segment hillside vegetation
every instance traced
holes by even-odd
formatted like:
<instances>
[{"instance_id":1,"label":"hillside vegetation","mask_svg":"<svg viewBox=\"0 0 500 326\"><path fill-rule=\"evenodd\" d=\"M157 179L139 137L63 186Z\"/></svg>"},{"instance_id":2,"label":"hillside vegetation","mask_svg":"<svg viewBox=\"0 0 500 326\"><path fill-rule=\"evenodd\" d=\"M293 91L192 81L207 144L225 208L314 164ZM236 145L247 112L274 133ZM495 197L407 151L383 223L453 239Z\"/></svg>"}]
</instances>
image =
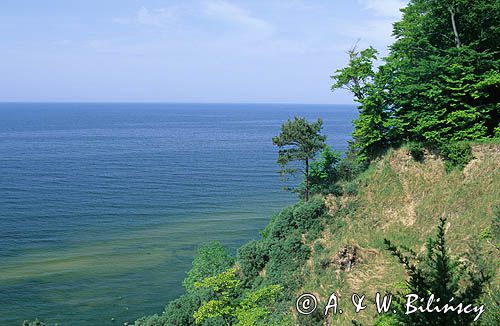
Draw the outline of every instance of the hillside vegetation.
<instances>
[{"instance_id":1,"label":"hillside vegetation","mask_svg":"<svg viewBox=\"0 0 500 326\"><path fill-rule=\"evenodd\" d=\"M184 282L185 294L167 305L163 314L141 318L134 323L143 326L186 325L394 325L469 325L472 319L458 314L449 318L435 313L425 317L407 317L397 305L393 317L376 315L373 303L375 292L404 294L417 289L422 297L435 293L448 297L465 299L464 304L486 304L486 311L478 322L485 325L500 325L498 264L500 228L500 53L500 0L409 0L401 19L393 25L394 42L389 48L388 56L379 60L377 50L371 47L359 51L355 46L348 51L348 66L334 71L332 89L344 88L352 93L359 110L348 151L342 154L332 151L321 133L322 121L311 122L299 117L287 120L273 141L278 148L278 162L283 175L302 173L304 182L291 189L299 194L300 201L272 217L260 238L241 247L234 258L219 244L213 243L201 248ZM301 293L313 293L319 300L319 309L308 315L299 315L294 303ZM333 291L339 296L344 313L324 318L322 311ZM353 292L366 296L367 309L355 315L349 302Z\"/></svg>"},{"instance_id":2,"label":"hillside vegetation","mask_svg":"<svg viewBox=\"0 0 500 326\"><path fill-rule=\"evenodd\" d=\"M318 239L309 244L315 249L306 270L302 292L316 292L321 299L326 300L334 290L349 302L351 293L366 293L367 300L375 298L375 292L390 291L394 293L404 289L407 277L402 267L385 249L383 239L388 238L421 254L425 251L426 239L435 234L440 217L447 217L446 235L451 256L457 256L469 251L472 243L479 242L493 266L499 259L498 234L492 234L496 205L500 204L500 145L496 144L472 145L474 158L462 170L456 169L447 174L443 160L427 152L422 162L415 161L406 148L390 151L376 162L356 180L358 190L356 195L339 197L329 196L326 200L329 216L325 230ZM352 318L369 325L373 324L376 313L373 305L368 305L367 310L355 315L351 309L335 317L335 324L349 324ZM348 270L335 263L344 248L351 248L352 267ZM498 292L499 278L496 272L492 287ZM495 304L486 308L491 314Z\"/></svg>"},{"instance_id":3,"label":"hillside vegetation","mask_svg":"<svg viewBox=\"0 0 500 326\"><path fill-rule=\"evenodd\" d=\"M487 308L480 320L483 325L496 325L498 316L498 288L500 279L495 267L499 259L498 209L500 194L500 144L493 142L472 144L473 159L462 169L447 170L445 162L439 157L426 151L422 159L415 161L407 147L392 149L375 161L353 181L340 183L343 195L314 196L308 203L300 202L284 210L272 218L259 240L248 243L239 249L231 275L220 273L221 267L226 268L233 258L219 245L212 244L202 248L185 283L187 294L169 304L161 315L147 317L137 321L135 325L195 325L194 315L204 303L213 301L219 305L205 320L197 321L202 325L350 325L354 322L364 325L398 325L382 321L375 312L374 297L376 292L405 293L408 277L401 265L385 248L384 237L414 251L420 256L426 253L426 240L435 234L440 218L447 217L445 232L451 257L463 260L474 245L482 252L483 269L491 271L493 277L482 298ZM305 316L299 315L295 308L295 300L301 293L313 293L319 300L319 308L315 313ZM334 291L339 297L344 313L325 317L321 312ZM220 285L208 291L195 290L187 283L193 275ZM357 314L349 300L353 292L366 296L367 309ZM242 308L236 305L257 297L247 312L259 318L247 320L236 312ZM221 289L220 284L231 284L230 288ZM265 292L272 293L272 297L266 297Z\"/></svg>"}]
</instances>

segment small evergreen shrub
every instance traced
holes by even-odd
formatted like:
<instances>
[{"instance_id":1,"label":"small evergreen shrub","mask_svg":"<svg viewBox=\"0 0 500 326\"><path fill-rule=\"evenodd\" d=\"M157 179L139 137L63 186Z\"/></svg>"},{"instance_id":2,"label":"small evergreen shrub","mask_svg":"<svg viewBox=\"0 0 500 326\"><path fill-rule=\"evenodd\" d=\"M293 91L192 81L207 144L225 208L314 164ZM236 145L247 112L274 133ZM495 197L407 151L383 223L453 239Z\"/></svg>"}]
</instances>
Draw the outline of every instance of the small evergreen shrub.
<instances>
[{"instance_id":1,"label":"small evergreen shrub","mask_svg":"<svg viewBox=\"0 0 500 326\"><path fill-rule=\"evenodd\" d=\"M269 250L269 261L266 266L268 281L271 284L281 284L284 286L286 294L291 295L295 289L299 287L302 281L302 269L310 254L310 248L306 245L302 243L302 234L297 230L296 230L287 236L285 240L277 241L273 241Z\"/></svg>"},{"instance_id":2,"label":"small evergreen shrub","mask_svg":"<svg viewBox=\"0 0 500 326\"><path fill-rule=\"evenodd\" d=\"M195 321L193 316L194 312L198 309L201 304L201 298L194 294L186 294L172 301L165 307L165 311L163 314L164 325L194 325ZM144 326L148 326L146 323Z\"/></svg>"},{"instance_id":3,"label":"small evergreen shrub","mask_svg":"<svg viewBox=\"0 0 500 326\"><path fill-rule=\"evenodd\" d=\"M458 168L462 169L466 165L473 159L472 150L469 144L465 142L454 142L440 146L440 152L441 156L445 159L445 165L448 172L454 168Z\"/></svg>"},{"instance_id":4,"label":"small evergreen shrub","mask_svg":"<svg viewBox=\"0 0 500 326\"><path fill-rule=\"evenodd\" d=\"M292 224L293 227L304 233L308 230L315 225L319 224L321 218L324 214L326 209L324 202L322 198L313 198L307 203L295 206L293 211Z\"/></svg>"},{"instance_id":5,"label":"small evergreen shrub","mask_svg":"<svg viewBox=\"0 0 500 326\"><path fill-rule=\"evenodd\" d=\"M264 267L269 259L268 253L268 249L262 241L256 241L254 240L244 245L237 250L237 260L240 266L240 270L243 275L244 280L249 280L255 278Z\"/></svg>"},{"instance_id":6,"label":"small evergreen shrub","mask_svg":"<svg viewBox=\"0 0 500 326\"><path fill-rule=\"evenodd\" d=\"M319 237L324 228L323 224L321 223L314 223L306 234L305 239L305 241L309 243L313 241Z\"/></svg>"},{"instance_id":7,"label":"small evergreen shrub","mask_svg":"<svg viewBox=\"0 0 500 326\"><path fill-rule=\"evenodd\" d=\"M346 182L344 189L344 194L351 196L357 195L358 191L358 186L356 182L355 181L351 181L347 183Z\"/></svg>"},{"instance_id":8,"label":"small evergreen shrub","mask_svg":"<svg viewBox=\"0 0 500 326\"><path fill-rule=\"evenodd\" d=\"M474 305L481 299L487 285L491 279L491 274L481 257L480 251L476 249L473 253L468 255L467 259L458 259L450 256L445 237L446 218L441 218L438 227L437 236L435 240L431 238L427 241L426 255L422 257L417 257L415 252L393 245L390 240L384 239L387 250L400 261L409 277L407 282L408 288L408 293L416 294L420 298L428 298L432 293L443 302L450 302L451 298L465 306L469 304ZM436 312L416 314L405 314L403 296L401 292L396 299L396 313L393 315L401 325L470 325L476 317L472 314L462 314L455 312L445 314Z\"/></svg>"},{"instance_id":9,"label":"small evergreen shrub","mask_svg":"<svg viewBox=\"0 0 500 326\"><path fill-rule=\"evenodd\" d=\"M413 159L418 162L422 162L424 158L424 149L423 145L419 142L411 142L407 144L407 146L408 150Z\"/></svg>"},{"instance_id":10,"label":"small evergreen shrub","mask_svg":"<svg viewBox=\"0 0 500 326\"><path fill-rule=\"evenodd\" d=\"M367 164L362 162L355 157L347 156L340 161L337 166L337 171L338 179L345 181L350 181L354 179L362 172L367 168Z\"/></svg>"},{"instance_id":11,"label":"small evergreen shrub","mask_svg":"<svg viewBox=\"0 0 500 326\"><path fill-rule=\"evenodd\" d=\"M313 247L314 250L317 255L321 254L324 250L324 246L321 242L321 241L318 240L314 242Z\"/></svg>"}]
</instances>

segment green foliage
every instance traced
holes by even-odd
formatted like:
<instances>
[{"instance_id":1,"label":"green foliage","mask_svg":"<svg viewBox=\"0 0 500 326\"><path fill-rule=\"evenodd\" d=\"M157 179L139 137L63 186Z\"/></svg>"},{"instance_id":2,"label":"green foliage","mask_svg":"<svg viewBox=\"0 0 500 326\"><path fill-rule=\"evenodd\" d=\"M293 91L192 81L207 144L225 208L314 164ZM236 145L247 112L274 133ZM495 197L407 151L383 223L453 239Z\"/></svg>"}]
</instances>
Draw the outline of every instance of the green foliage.
<instances>
[{"instance_id":1,"label":"green foliage","mask_svg":"<svg viewBox=\"0 0 500 326\"><path fill-rule=\"evenodd\" d=\"M473 158L472 150L469 144L465 142L454 142L441 146L440 151L441 154L445 160L445 164L448 171L455 167L462 168Z\"/></svg>"},{"instance_id":2,"label":"green foliage","mask_svg":"<svg viewBox=\"0 0 500 326\"><path fill-rule=\"evenodd\" d=\"M212 242L200 248L192 263L192 268L188 271L187 276L183 283L187 293L169 303L162 314L149 316L138 319L135 323L136 326L159 326L182 325L193 325L195 322L193 315L199 308L202 301L210 300L215 295L208 290L198 288L194 285L208 277L212 277L226 270L234 264L234 260L227 250L219 242ZM225 325L224 321L216 319L212 319L201 324L205 326L216 325Z\"/></svg>"},{"instance_id":3,"label":"green foliage","mask_svg":"<svg viewBox=\"0 0 500 326\"><path fill-rule=\"evenodd\" d=\"M192 263L192 267L188 273L186 279L182 282L188 292L193 292L195 289L194 282L200 281L207 277L213 276L218 274L230 267L234 264L234 259L227 250L219 242L213 242L200 248Z\"/></svg>"},{"instance_id":4,"label":"green foliage","mask_svg":"<svg viewBox=\"0 0 500 326\"><path fill-rule=\"evenodd\" d=\"M337 171L337 166L341 159L341 155L338 151L333 151L329 146L325 146L318 157L310 165L310 189L311 193L322 194L335 193L339 193L339 188L336 184L339 178L339 175Z\"/></svg>"},{"instance_id":5,"label":"green foliage","mask_svg":"<svg viewBox=\"0 0 500 326\"><path fill-rule=\"evenodd\" d=\"M410 154L413 158L415 161L419 162L423 161L424 157L424 148L422 144L418 142L411 142L407 144L408 150Z\"/></svg>"},{"instance_id":6,"label":"green foliage","mask_svg":"<svg viewBox=\"0 0 500 326\"><path fill-rule=\"evenodd\" d=\"M262 233L262 240L252 241L238 250L238 262L244 283L248 286L263 284L279 284L283 286L284 295L285 299L291 299L293 292L302 283L302 269L305 263L310 256L310 248L303 241L312 241L318 237L323 228L324 217L326 213L326 208L322 199L314 197L307 203L302 202L285 209L273 217L271 221ZM265 278L258 276L265 268Z\"/></svg>"},{"instance_id":7,"label":"green foliage","mask_svg":"<svg viewBox=\"0 0 500 326\"><path fill-rule=\"evenodd\" d=\"M262 241L252 241L240 247L237 251L237 258L244 281L250 280L258 276L259 272L262 270L269 259L268 253L268 249Z\"/></svg>"},{"instance_id":8,"label":"green foliage","mask_svg":"<svg viewBox=\"0 0 500 326\"><path fill-rule=\"evenodd\" d=\"M322 229L322 225L326 212L326 208L321 198L314 198L307 203L299 203L282 211L274 217L264 231L262 240L268 248L268 252L269 260L266 265L267 283L278 284L283 285L286 299L290 299L294 290L299 287L302 281L302 269L305 263L310 256L310 248L303 242L302 235L305 234L307 239L311 240L318 236L318 230ZM308 238L307 234L312 231L315 235Z\"/></svg>"},{"instance_id":9,"label":"green foliage","mask_svg":"<svg viewBox=\"0 0 500 326\"><path fill-rule=\"evenodd\" d=\"M403 326L405 325L398 321L398 317L394 315L388 314L382 314L384 315L380 315L375 321L374 326Z\"/></svg>"},{"instance_id":10,"label":"green foliage","mask_svg":"<svg viewBox=\"0 0 500 326\"><path fill-rule=\"evenodd\" d=\"M349 63L347 67L335 71L335 74L331 76L334 82L331 89L343 88L348 90L354 94L357 101L361 102L364 98L367 91L371 84L375 74L373 70L373 63L377 58L377 51L372 47L370 47L361 51L358 51L356 45L347 52L349 57Z\"/></svg>"},{"instance_id":11,"label":"green foliage","mask_svg":"<svg viewBox=\"0 0 500 326\"><path fill-rule=\"evenodd\" d=\"M283 210L273 218L269 224L263 232L264 238L269 241L277 241L286 239L291 234L297 231L301 234L306 232L315 224L321 223L321 219L327 211L322 198L315 197L309 203L298 203Z\"/></svg>"},{"instance_id":12,"label":"green foliage","mask_svg":"<svg viewBox=\"0 0 500 326\"><path fill-rule=\"evenodd\" d=\"M357 194L358 190L358 186L356 182L352 181L347 183L346 184L344 188L344 193L347 195L353 196Z\"/></svg>"},{"instance_id":13,"label":"green foliage","mask_svg":"<svg viewBox=\"0 0 500 326\"><path fill-rule=\"evenodd\" d=\"M142 317L134 322L134 326L162 326L167 325L163 317L156 314L154 314L154 315Z\"/></svg>"},{"instance_id":14,"label":"green foliage","mask_svg":"<svg viewBox=\"0 0 500 326\"><path fill-rule=\"evenodd\" d=\"M274 145L279 147L278 157L277 161L281 168L280 172L282 176L289 174L294 174L300 171L305 177L305 189L304 198L307 202L309 198L309 161L314 158L317 153L325 147L326 136L320 134L323 122L320 118L315 122L310 123L304 118L295 117L293 121L289 119L281 126L280 134L272 139ZM304 162L304 166L290 165L295 162L298 163Z\"/></svg>"},{"instance_id":15,"label":"green foliage","mask_svg":"<svg viewBox=\"0 0 500 326\"><path fill-rule=\"evenodd\" d=\"M241 282L236 276L236 269L232 268L215 276L206 278L200 282L196 282L194 286L202 288L209 289L215 293L215 298L204 302L194 314L196 324L200 324L207 320L215 318L222 318L227 325L251 326L263 324L270 313L269 307L281 295L282 287L278 285L270 285L256 290L250 291L241 296Z\"/></svg>"},{"instance_id":16,"label":"green foliage","mask_svg":"<svg viewBox=\"0 0 500 326\"><path fill-rule=\"evenodd\" d=\"M167 305L163 314L164 318L164 325L193 325L195 322L193 315L196 310L198 309L201 304L201 298L194 294L185 294L180 297L172 301Z\"/></svg>"},{"instance_id":17,"label":"green foliage","mask_svg":"<svg viewBox=\"0 0 500 326\"><path fill-rule=\"evenodd\" d=\"M349 154L344 158L337 164L336 171L338 179L344 181L350 181L354 180L357 176L367 168L367 165L356 157Z\"/></svg>"},{"instance_id":18,"label":"green foliage","mask_svg":"<svg viewBox=\"0 0 500 326\"><path fill-rule=\"evenodd\" d=\"M236 277L236 269L232 268L217 275L206 278L199 282L195 282L194 287L199 288L208 289L215 293L215 298L204 302L193 315L197 324L201 324L204 320L213 318L220 317L228 324L230 324L235 312L234 302L239 295L240 287L240 281Z\"/></svg>"},{"instance_id":19,"label":"green foliage","mask_svg":"<svg viewBox=\"0 0 500 326\"><path fill-rule=\"evenodd\" d=\"M485 325L492 326L500 325L500 286L492 286L487 288L483 303L486 308L485 312L480 321L481 325Z\"/></svg>"},{"instance_id":20,"label":"green foliage","mask_svg":"<svg viewBox=\"0 0 500 326\"><path fill-rule=\"evenodd\" d=\"M235 324L238 326L243 326L266 325L266 321L271 311L268 307L272 306L280 296L283 290L280 285L270 285L263 288L253 291L247 293L240 302L235 312L235 316L238 322Z\"/></svg>"},{"instance_id":21,"label":"green foliage","mask_svg":"<svg viewBox=\"0 0 500 326\"><path fill-rule=\"evenodd\" d=\"M278 282L284 286L289 296L294 290L300 286L302 277L302 268L310 255L310 250L308 246L302 243L301 233L296 230L288 234L288 235L284 240L278 241L272 241L269 246L269 262L266 266L267 270L267 280L271 283L276 283Z\"/></svg>"},{"instance_id":22,"label":"green foliage","mask_svg":"<svg viewBox=\"0 0 500 326\"><path fill-rule=\"evenodd\" d=\"M165 308L164 312L160 315L147 316L135 321L134 326L166 326L189 325L195 325L194 313L199 309L202 303L211 300L216 295L207 289L197 289L197 290L189 292L170 302ZM226 322L221 318L213 318L202 321L200 324L204 326L225 326Z\"/></svg>"},{"instance_id":23,"label":"green foliage","mask_svg":"<svg viewBox=\"0 0 500 326\"><path fill-rule=\"evenodd\" d=\"M500 104L499 98L500 90L500 29L497 23L500 19L500 0L478 0L411 0L403 12L402 20L394 24L395 43L391 46L389 55L375 73L372 67L374 58L372 48L359 52L349 53L350 61L346 68L337 71L332 88L346 87L353 92L356 100L360 102L359 117L356 121L351 148L362 159L372 159L382 153L388 146L398 146L405 142L412 141L433 145L439 148L449 143L486 138L498 137ZM358 88L355 81L363 81Z\"/></svg>"},{"instance_id":24,"label":"green foliage","mask_svg":"<svg viewBox=\"0 0 500 326\"><path fill-rule=\"evenodd\" d=\"M473 255L469 255L467 260L460 260L450 257L445 240L445 232L446 218L441 218L438 227L437 240L429 239L427 243L427 251L425 256L417 258L415 253L408 249L408 255L385 238L384 240L387 248L399 261L404 267L409 276L407 283L409 293L415 294L422 298L428 298L430 294L434 294L436 298L440 298L441 302L449 302L451 298L455 298L455 302L459 302L465 305L478 303L491 276L478 250ZM445 314L434 312L415 314L406 314L400 300L395 317L403 324L420 325L467 325L471 323L475 316L453 312ZM413 260L418 260L418 264L414 264Z\"/></svg>"}]
</instances>

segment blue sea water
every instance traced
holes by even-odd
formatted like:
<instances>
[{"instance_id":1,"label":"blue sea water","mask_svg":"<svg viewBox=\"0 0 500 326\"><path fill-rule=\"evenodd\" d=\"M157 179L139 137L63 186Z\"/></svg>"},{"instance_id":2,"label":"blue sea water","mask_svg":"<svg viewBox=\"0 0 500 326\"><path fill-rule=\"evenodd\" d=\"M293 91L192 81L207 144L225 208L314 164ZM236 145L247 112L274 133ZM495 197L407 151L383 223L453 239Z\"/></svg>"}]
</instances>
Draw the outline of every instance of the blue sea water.
<instances>
[{"instance_id":1,"label":"blue sea water","mask_svg":"<svg viewBox=\"0 0 500 326\"><path fill-rule=\"evenodd\" d=\"M327 141L334 149L345 150L352 130L351 122L357 114L353 105L155 104L5 104L0 104L0 325L20 325L23 320L37 317L53 325L120 325L146 314L160 313L167 302L183 292L181 283L199 245L217 239L232 251L245 242L257 237L272 215L296 200L294 195L282 191L276 163L277 151L270 139L279 133L280 124L295 115L323 119Z\"/></svg>"}]
</instances>

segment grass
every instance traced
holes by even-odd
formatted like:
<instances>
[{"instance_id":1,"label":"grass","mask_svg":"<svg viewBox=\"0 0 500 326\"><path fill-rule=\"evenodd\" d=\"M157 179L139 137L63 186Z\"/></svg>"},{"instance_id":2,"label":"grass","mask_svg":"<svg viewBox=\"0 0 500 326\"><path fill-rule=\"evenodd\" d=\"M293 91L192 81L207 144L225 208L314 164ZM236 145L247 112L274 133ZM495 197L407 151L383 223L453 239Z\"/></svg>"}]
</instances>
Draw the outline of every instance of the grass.
<instances>
[{"instance_id":1,"label":"grass","mask_svg":"<svg viewBox=\"0 0 500 326\"><path fill-rule=\"evenodd\" d=\"M376 313L372 304L360 314L354 314L349 295L355 292L367 295L367 303L371 303L376 292L395 291L403 289L406 276L403 269L385 249L383 239L388 238L395 243L408 247L421 254L424 249L426 240L435 233L440 216L448 216L447 238L452 255L460 255L468 250L469 241L478 241L491 227L494 214L494 206L500 204L500 148L498 140L478 143L472 143L474 158L463 170L456 169L446 174L445 163L439 157L426 153L422 162L416 162L405 147L390 151L359 176L356 182L358 186L357 195L349 198L329 198L332 218L319 239L311 242L321 243L322 249L314 253L311 262L306 267L307 276L301 291L316 293L320 296L320 302L324 304L332 292L340 293L344 314L335 316L334 324L350 325L352 318L367 325L373 324ZM355 245L359 247L360 259L350 272L336 270L333 266L321 267L322 263L335 255L343 245ZM491 262L499 261L498 249L490 250L488 242L482 241ZM498 272L493 282L499 284Z\"/></svg>"}]
</instances>

